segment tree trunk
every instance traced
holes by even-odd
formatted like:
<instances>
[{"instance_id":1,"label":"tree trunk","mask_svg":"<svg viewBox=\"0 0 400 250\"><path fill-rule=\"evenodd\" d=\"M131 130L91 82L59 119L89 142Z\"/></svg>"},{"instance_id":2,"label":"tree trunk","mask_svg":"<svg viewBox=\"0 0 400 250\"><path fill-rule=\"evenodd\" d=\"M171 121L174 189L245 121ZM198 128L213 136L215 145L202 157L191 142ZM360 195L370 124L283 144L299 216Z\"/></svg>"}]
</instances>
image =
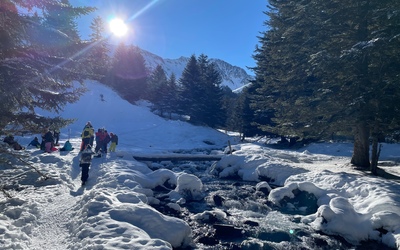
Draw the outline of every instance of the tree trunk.
<instances>
[{"instance_id":1,"label":"tree trunk","mask_svg":"<svg viewBox=\"0 0 400 250\"><path fill-rule=\"evenodd\" d=\"M376 119L372 133L373 143L372 142L371 159L371 165L370 169L372 174L374 175L378 175L377 171L378 169L378 162L381 150L381 146L383 145L379 145L379 139L381 136L382 138L382 133L379 132L379 125Z\"/></svg>"},{"instance_id":2,"label":"tree trunk","mask_svg":"<svg viewBox=\"0 0 400 250\"><path fill-rule=\"evenodd\" d=\"M354 142L353 153L351 161L352 164L358 167L369 169L370 165L369 158L369 129L366 123L361 123L357 125L354 137Z\"/></svg>"},{"instance_id":3,"label":"tree trunk","mask_svg":"<svg viewBox=\"0 0 400 250\"><path fill-rule=\"evenodd\" d=\"M378 137L375 136L373 139L371 154L371 164L370 168L371 172L373 175L377 175L377 167L380 151L380 149L378 152Z\"/></svg>"}]
</instances>

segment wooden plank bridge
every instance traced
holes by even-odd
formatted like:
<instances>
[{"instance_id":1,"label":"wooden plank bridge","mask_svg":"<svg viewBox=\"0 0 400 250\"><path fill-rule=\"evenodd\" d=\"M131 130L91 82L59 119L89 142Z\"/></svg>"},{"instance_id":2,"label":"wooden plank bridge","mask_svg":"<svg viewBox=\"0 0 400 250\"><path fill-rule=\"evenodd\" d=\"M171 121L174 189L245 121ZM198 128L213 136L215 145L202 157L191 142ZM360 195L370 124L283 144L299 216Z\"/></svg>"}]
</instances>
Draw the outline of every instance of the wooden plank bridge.
<instances>
[{"instance_id":1,"label":"wooden plank bridge","mask_svg":"<svg viewBox=\"0 0 400 250\"><path fill-rule=\"evenodd\" d=\"M212 155L192 154L140 154L136 155L133 155L133 158L138 161L151 161L155 162L162 161L219 161L224 156L222 155Z\"/></svg>"}]
</instances>

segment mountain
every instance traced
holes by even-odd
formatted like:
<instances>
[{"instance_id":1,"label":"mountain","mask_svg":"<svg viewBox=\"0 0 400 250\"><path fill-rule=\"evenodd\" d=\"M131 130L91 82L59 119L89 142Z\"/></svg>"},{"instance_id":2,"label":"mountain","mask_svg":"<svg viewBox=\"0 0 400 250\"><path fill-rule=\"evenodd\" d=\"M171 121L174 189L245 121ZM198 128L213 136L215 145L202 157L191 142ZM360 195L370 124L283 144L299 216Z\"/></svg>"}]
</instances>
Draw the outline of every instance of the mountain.
<instances>
[{"instance_id":1,"label":"mountain","mask_svg":"<svg viewBox=\"0 0 400 250\"><path fill-rule=\"evenodd\" d=\"M246 85L253 77L247 74L245 70L237 66L234 66L222 60L218 59L209 59L210 62L215 64L216 68L219 72L222 78L222 86L226 86L233 90L239 89ZM146 66L151 72L155 69L157 65L161 65L168 77L169 77L173 72L178 80L181 76L183 71L189 61L189 57L182 56L177 59L165 59L158 56L145 50L141 49L141 53L144 58L146 62Z\"/></svg>"}]
</instances>

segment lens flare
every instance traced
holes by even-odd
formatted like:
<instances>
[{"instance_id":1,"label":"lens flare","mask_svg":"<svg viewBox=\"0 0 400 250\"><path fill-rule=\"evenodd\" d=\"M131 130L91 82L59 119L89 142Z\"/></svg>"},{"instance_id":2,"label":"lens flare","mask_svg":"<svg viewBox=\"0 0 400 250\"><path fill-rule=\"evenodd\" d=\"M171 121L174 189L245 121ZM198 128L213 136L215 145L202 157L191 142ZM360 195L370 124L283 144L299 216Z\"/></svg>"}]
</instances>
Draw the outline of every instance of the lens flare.
<instances>
[{"instance_id":1,"label":"lens flare","mask_svg":"<svg viewBox=\"0 0 400 250\"><path fill-rule=\"evenodd\" d=\"M127 25L125 23L122 19L118 18L114 18L109 22L109 26L112 33L117 36L123 36L127 33L128 29Z\"/></svg>"}]
</instances>

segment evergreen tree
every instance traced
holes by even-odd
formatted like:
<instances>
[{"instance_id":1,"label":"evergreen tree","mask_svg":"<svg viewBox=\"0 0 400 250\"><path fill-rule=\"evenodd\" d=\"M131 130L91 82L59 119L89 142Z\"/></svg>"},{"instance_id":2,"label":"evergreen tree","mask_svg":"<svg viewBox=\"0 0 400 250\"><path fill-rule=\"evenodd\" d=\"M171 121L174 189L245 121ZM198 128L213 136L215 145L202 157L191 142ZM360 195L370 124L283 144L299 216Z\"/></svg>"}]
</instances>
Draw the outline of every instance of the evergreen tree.
<instances>
[{"instance_id":1,"label":"evergreen tree","mask_svg":"<svg viewBox=\"0 0 400 250\"><path fill-rule=\"evenodd\" d=\"M202 84L203 89L202 95L203 99L200 101L203 103L204 123L211 127L221 127L225 126L226 118L226 110L223 109L223 92L221 87L222 79L219 73L216 68L215 64L209 62L207 56L201 54L198 59L202 74Z\"/></svg>"},{"instance_id":2,"label":"evergreen tree","mask_svg":"<svg viewBox=\"0 0 400 250\"><path fill-rule=\"evenodd\" d=\"M20 129L22 128L37 132L54 122L65 125L69 121L59 118L45 118L35 115L35 107L55 112L60 111L65 104L77 101L83 92L84 88L74 86L74 81L82 82L90 73L90 67L81 64L80 58L76 56L76 52L85 46L75 35L74 17L88 13L94 9L84 7L77 9L67 7L68 11L64 13L72 18L64 19L48 15L54 8L64 8L66 1L62 2L56 1L51 2L45 1L17 1L7 0L1 2L0 7L1 16L0 35L0 97L1 101L0 106L0 127L4 128L13 125ZM39 9L45 14L41 16L30 10ZM45 34L49 35L44 42ZM57 24L50 27L50 23ZM61 41L55 46L56 41Z\"/></svg>"},{"instance_id":3,"label":"evergreen tree","mask_svg":"<svg viewBox=\"0 0 400 250\"><path fill-rule=\"evenodd\" d=\"M163 115L167 108L167 103L168 83L168 79L163 68L159 65L157 65L157 66L151 75L150 75L148 83L148 92L147 99L153 103L153 109L158 111L162 117Z\"/></svg>"},{"instance_id":4,"label":"evergreen tree","mask_svg":"<svg viewBox=\"0 0 400 250\"><path fill-rule=\"evenodd\" d=\"M187 64L180 79L180 111L182 114L190 116L190 121L196 124L204 124L212 127L223 126L225 121L225 114L222 109L223 105L222 100L221 77L213 64L210 64L206 55L202 54L198 59L193 54Z\"/></svg>"},{"instance_id":5,"label":"evergreen tree","mask_svg":"<svg viewBox=\"0 0 400 250\"><path fill-rule=\"evenodd\" d=\"M399 96L398 84L395 76L399 72L394 65L398 65L399 55L399 5L398 1L380 1L376 0L366 1L317 1L307 0L283 2L276 0L270 0L271 7L268 12L269 20L266 24L272 27L260 37L261 47L257 47L255 58L257 62L255 82L261 86L255 96L257 108L273 109L277 127L273 128L281 134L307 137L324 138L335 132L355 134L354 153L352 163L359 166L369 166L369 144L370 128L380 128L371 134L375 137L380 134L389 132L394 122L398 120L398 108L396 100Z\"/></svg>"},{"instance_id":6,"label":"evergreen tree","mask_svg":"<svg viewBox=\"0 0 400 250\"><path fill-rule=\"evenodd\" d=\"M83 15L87 15L89 13L94 10L94 8L82 7L72 7L68 0L62 0L58 1L50 1L46 4L46 8L42 10L44 18L42 25L44 27L42 37L42 41L45 46L50 46L58 49L68 45L68 44L75 43L80 41L79 33L77 27L76 19Z\"/></svg>"},{"instance_id":7,"label":"evergreen tree","mask_svg":"<svg viewBox=\"0 0 400 250\"><path fill-rule=\"evenodd\" d=\"M199 103L196 101L200 94L201 90L199 86L201 81L200 70L195 55L192 55L189 60L185 68L179 81L180 88L179 91L179 108L178 112L183 115L189 115L192 122L199 122L199 114L198 114L200 110Z\"/></svg>"},{"instance_id":8,"label":"evergreen tree","mask_svg":"<svg viewBox=\"0 0 400 250\"><path fill-rule=\"evenodd\" d=\"M318 51L318 41L313 40L320 29L318 22L314 25L314 9L310 6L303 8L298 7L308 1L285 2L270 1L272 7L268 13L269 21L265 23L272 28L260 38L261 47L257 47L255 58L258 66L254 68L256 78L253 84L260 87L253 94L257 110L274 110L275 127L268 124L261 124L264 130L291 137L298 136L304 138L320 138L330 134L327 130L326 124L330 117L318 109L321 100L315 90L321 89L316 85L319 83L309 71L309 56ZM298 8L300 15L295 15Z\"/></svg>"},{"instance_id":9,"label":"evergreen tree","mask_svg":"<svg viewBox=\"0 0 400 250\"><path fill-rule=\"evenodd\" d=\"M108 40L104 36L105 27L104 26L104 22L100 16L94 18L92 22L90 27L92 31L90 35L90 39L91 45L86 57L90 65L93 65L93 71L95 75L94 79L96 79L104 82L109 66L110 62L110 58L109 53L110 52Z\"/></svg>"},{"instance_id":10,"label":"evergreen tree","mask_svg":"<svg viewBox=\"0 0 400 250\"><path fill-rule=\"evenodd\" d=\"M263 135L276 136L272 132L264 131L259 128L259 124L263 124L265 126L272 126L274 125L271 119L273 118L273 111L266 109L256 109L253 103L253 93L257 88L256 84L252 84L243 88L243 89L239 95L237 95L232 104L232 108L229 114L228 126L232 131L236 131L240 133L242 142L246 137L252 137L258 135Z\"/></svg>"},{"instance_id":11,"label":"evergreen tree","mask_svg":"<svg viewBox=\"0 0 400 250\"><path fill-rule=\"evenodd\" d=\"M128 47L122 43L118 45L118 46L114 55L111 69L109 78L107 84L113 87L121 96L127 100L132 103L141 99L141 98L145 98L147 90L147 82L148 76L147 70L145 66L145 61L143 57L140 52L140 49L132 45Z\"/></svg>"},{"instance_id":12,"label":"evergreen tree","mask_svg":"<svg viewBox=\"0 0 400 250\"><path fill-rule=\"evenodd\" d=\"M223 106L226 111L227 118L225 127L228 131L232 131L239 132L242 136L242 132L243 122L241 114L242 106L243 102L242 93L238 94L233 92L227 87L228 88L223 88L224 95L223 102Z\"/></svg>"},{"instance_id":13,"label":"evergreen tree","mask_svg":"<svg viewBox=\"0 0 400 250\"><path fill-rule=\"evenodd\" d=\"M168 79L166 91L164 94L166 102L165 103L165 109L169 114L169 118L173 118L171 116L178 108L178 89L176 76L173 72Z\"/></svg>"}]
</instances>

